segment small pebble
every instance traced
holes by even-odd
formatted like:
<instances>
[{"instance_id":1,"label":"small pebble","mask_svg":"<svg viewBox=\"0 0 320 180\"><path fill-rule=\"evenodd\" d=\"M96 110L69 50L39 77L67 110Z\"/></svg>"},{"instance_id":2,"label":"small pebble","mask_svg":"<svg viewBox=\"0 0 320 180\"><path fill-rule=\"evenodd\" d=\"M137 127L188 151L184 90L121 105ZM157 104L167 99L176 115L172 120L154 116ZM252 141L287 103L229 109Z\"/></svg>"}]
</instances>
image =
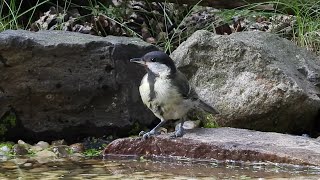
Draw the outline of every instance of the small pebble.
<instances>
[{"instance_id":1,"label":"small pebble","mask_svg":"<svg viewBox=\"0 0 320 180\"><path fill-rule=\"evenodd\" d=\"M32 163L25 163L24 166L27 167L31 167L32 165Z\"/></svg>"},{"instance_id":2,"label":"small pebble","mask_svg":"<svg viewBox=\"0 0 320 180\"><path fill-rule=\"evenodd\" d=\"M197 121L185 121L183 125L183 128L186 129L193 129L199 127L200 121L199 120ZM177 130L180 125L180 123L178 123L175 128Z\"/></svg>"}]
</instances>

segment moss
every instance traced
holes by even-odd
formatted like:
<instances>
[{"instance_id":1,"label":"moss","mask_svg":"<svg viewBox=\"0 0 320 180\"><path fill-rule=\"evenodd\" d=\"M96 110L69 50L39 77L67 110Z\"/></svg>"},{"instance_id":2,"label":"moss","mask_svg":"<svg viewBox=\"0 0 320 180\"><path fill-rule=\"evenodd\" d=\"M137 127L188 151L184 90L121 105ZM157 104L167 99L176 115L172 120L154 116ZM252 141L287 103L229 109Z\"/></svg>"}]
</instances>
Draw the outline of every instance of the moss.
<instances>
[{"instance_id":1,"label":"moss","mask_svg":"<svg viewBox=\"0 0 320 180\"><path fill-rule=\"evenodd\" d=\"M219 126L215 118L212 114L206 114L204 119L203 122L203 127L206 128L218 128Z\"/></svg>"},{"instance_id":2,"label":"moss","mask_svg":"<svg viewBox=\"0 0 320 180\"><path fill-rule=\"evenodd\" d=\"M16 126L16 121L17 119L15 113L11 111L8 111L3 117L2 119L1 117L0 124L0 136L6 135L5 134L8 130L8 129Z\"/></svg>"},{"instance_id":3,"label":"moss","mask_svg":"<svg viewBox=\"0 0 320 180\"><path fill-rule=\"evenodd\" d=\"M102 149L88 149L84 151L83 154L85 157L96 157L101 155L102 151Z\"/></svg>"},{"instance_id":4,"label":"moss","mask_svg":"<svg viewBox=\"0 0 320 180\"><path fill-rule=\"evenodd\" d=\"M218 128L219 126L215 118L215 116L209 113L208 113L201 111L194 111L188 114L188 119L193 120L193 121L200 120L201 122L200 126L206 128Z\"/></svg>"},{"instance_id":5,"label":"moss","mask_svg":"<svg viewBox=\"0 0 320 180\"><path fill-rule=\"evenodd\" d=\"M4 147L5 146L6 146L10 149L12 149L14 145L14 143L12 142L0 142L0 148Z\"/></svg>"},{"instance_id":6,"label":"moss","mask_svg":"<svg viewBox=\"0 0 320 180\"><path fill-rule=\"evenodd\" d=\"M101 156L103 151L107 145L108 144L101 144L103 145L96 148L90 148L85 150L82 154L86 157L96 157Z\"/></svg>"},{"instance_id":7,"label":"moss","mask_svg":"<svg viewBox=\"0 0 320 180\"><path fill-rule=\"evenodd\" d=\"M31 157L35 157L36 156L36 152L31 149L27 149L28 153L27 156Z\"/></svg>"},{"instance_id":8,"label":"moss","mask_svg":"<svg viewBox=\"0 0 320 180\"><path fill-rule=\"evenodd\" d=\"M10 148L10 151L5 153L6 156L10 156L10 157L14 156L12 149L13 149L14 143L12 142L0 142L0 148L5 147L6 146L9 150Z\"/></svg>"}]
</instances>

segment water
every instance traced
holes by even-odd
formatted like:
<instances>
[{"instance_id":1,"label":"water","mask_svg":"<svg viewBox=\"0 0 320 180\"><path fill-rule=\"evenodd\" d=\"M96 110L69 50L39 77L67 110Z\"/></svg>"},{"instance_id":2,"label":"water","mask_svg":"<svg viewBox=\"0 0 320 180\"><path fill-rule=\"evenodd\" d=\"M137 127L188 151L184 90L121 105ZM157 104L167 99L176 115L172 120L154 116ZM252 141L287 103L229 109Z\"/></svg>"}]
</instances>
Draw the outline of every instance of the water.
<instances>
[{"instance_id":1,"label":"water","mask_svg":"<svg viewBox=\"0 0 320 180\"><path fill-rule=\"evenodd\" d=\"M154 161L146 160L125 159L119 160L105 160L101 159L79 159L75 161L59 159L55 161L42 164L22 159L0 162L0 179L277 179L281 178L290 179L320 179L320 170L315 168L294 166L281 166L274 164L251 164L228 162L229 163L206 162L176 161L152 160Z\"/></svg>"}]
</instances>

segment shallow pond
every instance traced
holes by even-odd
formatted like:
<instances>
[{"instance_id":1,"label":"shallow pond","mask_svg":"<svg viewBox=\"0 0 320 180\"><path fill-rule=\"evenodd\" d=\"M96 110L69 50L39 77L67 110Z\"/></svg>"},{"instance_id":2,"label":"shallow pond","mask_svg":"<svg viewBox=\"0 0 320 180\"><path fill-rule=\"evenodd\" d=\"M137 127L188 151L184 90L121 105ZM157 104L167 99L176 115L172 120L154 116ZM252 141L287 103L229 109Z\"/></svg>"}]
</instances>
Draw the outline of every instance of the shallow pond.
<instances>
[{"instance_id":1,"label":"shallow pond","mask_svg":"<svg viewBox=\"0 0 320 180\"><path fill-rule=\"evenodd\" d=\"M86 159L70 160L58 159L55 161L42 164L21 159L8 160L0 162L0 179L277 179L281 178L296 179L320 179L320 169L308 167L290 166L280 166L276 164L250 164L229 162L225 163L211 162L170 161L158 160L153 160L153 161L141 159L142 160L128 159L109 160L98 158L100 159Z\"/></svg>"}]
</instances>

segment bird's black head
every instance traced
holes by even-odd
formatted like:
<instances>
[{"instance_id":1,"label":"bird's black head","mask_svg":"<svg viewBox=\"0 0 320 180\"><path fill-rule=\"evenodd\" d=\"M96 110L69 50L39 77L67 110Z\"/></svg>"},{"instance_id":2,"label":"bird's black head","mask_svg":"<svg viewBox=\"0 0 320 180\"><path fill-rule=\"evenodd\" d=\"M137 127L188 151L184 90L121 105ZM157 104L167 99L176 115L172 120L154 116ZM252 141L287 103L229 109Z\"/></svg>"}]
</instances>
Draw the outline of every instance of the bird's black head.
<instances>
[{"instance_id":1,"label":"bird's black head","mask_svg":"<svg viewBox=\"0 0 320 180\"><path fill-rule=\"evenodd\" d=\"M130 62L138 63L145 66L147 68L152 72L155 74L160 75L171 75L175 73L176 71L176 67L173 61L166 53L159 51L153 51L144 55L143 57L139 58L135 58L130 60Z\"/></svg>"}]
</instances>

